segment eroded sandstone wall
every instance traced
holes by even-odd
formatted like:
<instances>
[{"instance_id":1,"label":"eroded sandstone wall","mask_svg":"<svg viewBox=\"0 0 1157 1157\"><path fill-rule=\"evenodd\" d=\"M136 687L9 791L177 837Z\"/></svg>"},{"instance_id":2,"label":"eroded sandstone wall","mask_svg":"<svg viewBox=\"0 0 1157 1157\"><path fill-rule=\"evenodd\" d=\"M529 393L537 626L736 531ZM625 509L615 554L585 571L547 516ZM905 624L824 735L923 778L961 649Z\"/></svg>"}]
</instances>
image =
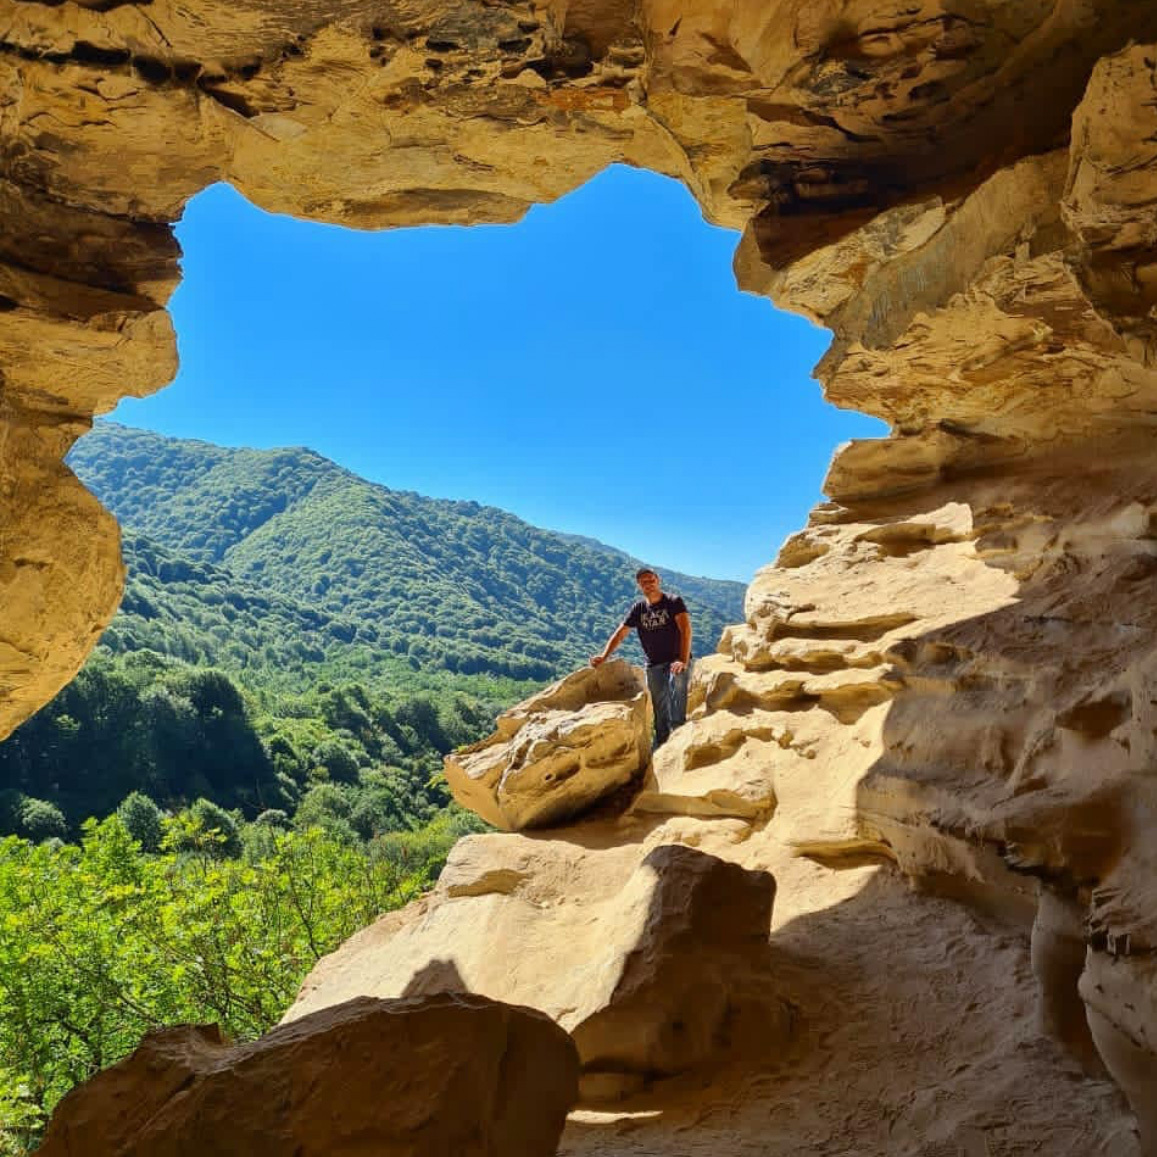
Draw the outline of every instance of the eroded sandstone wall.
<instances>
[{"instance_id":1,"label":"eroded sandstone wall","mask_svg":"<svg viewBox=\"0 0 1157 1157\"><path fill-rule=\"evenodd\" d=\"M1153 890L1154 617L1157 244L1157 8L1147 0L790 0L492 3L481 0L336 0L293 4L3 0L0 36L0 733L10 730L71 677L113 611L122 581L115 528L60 462L92 415L165 384L175 369L175 346L165 303L179 276L171 224L193 192L224 178L266 208L364 228L432 222L510 221L620 160L683 179L711 219L744 231L735 264L740 284L831 326L836 339L819 372L831 400L887 418L893 437L843 448L829 470L826 503L750 588L746 618L698 670L696 720L660 757L638 806L647 814L690 813L749 842L754 832L830 864L868 853L890 857L928 887L1038 916L1035 946L1045 1020L1079 1053L1104 1058L1143 1114L1157 1056L1157 898Z\"/></svg>"}]
</instances>

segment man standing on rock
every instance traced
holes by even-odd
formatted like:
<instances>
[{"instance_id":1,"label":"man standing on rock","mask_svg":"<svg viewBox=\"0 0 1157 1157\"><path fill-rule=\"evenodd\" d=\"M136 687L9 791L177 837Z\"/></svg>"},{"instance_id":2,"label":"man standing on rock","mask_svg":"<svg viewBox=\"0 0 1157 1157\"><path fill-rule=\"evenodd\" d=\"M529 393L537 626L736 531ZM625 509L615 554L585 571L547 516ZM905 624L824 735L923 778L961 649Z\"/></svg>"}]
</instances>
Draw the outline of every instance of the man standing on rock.
<instances>
[{"instance_id":1,"label":"man standing on rock","mask_svg":"<svg viewBox=\"0 0 1157 1157\"><path fill-rule=\"evenodd\" d=\"M637 629L647 661L646 675L654 714L654 747L658 748L665 742L671 731L685 723L691 653L692 630L689 616L683 598L662 593L660 577L650 568L642 568L636 574L636 581L644 597L633 604L619 627L607 642L601 654L591 657L590 664L596 668L606 661L632 629Z\"/></svg>"}]
</instances>

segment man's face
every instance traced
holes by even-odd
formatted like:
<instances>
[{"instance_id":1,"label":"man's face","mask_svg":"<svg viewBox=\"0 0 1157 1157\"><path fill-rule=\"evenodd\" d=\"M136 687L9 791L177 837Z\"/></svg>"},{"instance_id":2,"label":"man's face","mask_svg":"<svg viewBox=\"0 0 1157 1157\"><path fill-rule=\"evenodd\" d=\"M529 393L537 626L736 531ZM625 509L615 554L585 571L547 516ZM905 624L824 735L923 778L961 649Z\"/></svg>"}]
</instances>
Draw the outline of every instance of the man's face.
<instances>
[{"instance_id":1,"label":"man's face","mask_svg":"<svg viewBox=\"0 0 1157 1157\"><path fill-rule=\"evenodd\" d=\"M649 572L639 576L637 580L637 584L644 595L649 599L658 594L660 590L660 581L658 576L653 573Z\"/></svg>"}]
</instances>

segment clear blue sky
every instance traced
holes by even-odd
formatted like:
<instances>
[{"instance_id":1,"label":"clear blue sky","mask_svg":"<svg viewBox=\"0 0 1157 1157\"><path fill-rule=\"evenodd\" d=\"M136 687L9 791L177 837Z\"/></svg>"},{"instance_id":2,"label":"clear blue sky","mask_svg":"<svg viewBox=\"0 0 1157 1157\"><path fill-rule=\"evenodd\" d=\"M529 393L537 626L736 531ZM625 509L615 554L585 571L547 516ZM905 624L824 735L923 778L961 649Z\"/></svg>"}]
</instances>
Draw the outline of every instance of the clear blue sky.
<instances>
[{"instance_id":1,"label":"clear blue sky","mask_svg":"<svg viewBox=\"0 0 1157 1157\"><path fill-rule=\"evenodd\" d=\"M364 233L268 215L223 185L192 200L179 227L185 279L172 300L182 366L175 383L147 400L122 402L114 417L123 423L231 446L308 446L357 473L396 489L496 504L539 526L593 536L662 567L746 581L806 519L834 446L850 437L877 436L883 424L827 406L809 375L827 345L828 334L736 289L730 265L738 235L707 225L681 184L618 166L553 205L536 207L517 226L443 227Z\"/></svg>"}]
</instances>

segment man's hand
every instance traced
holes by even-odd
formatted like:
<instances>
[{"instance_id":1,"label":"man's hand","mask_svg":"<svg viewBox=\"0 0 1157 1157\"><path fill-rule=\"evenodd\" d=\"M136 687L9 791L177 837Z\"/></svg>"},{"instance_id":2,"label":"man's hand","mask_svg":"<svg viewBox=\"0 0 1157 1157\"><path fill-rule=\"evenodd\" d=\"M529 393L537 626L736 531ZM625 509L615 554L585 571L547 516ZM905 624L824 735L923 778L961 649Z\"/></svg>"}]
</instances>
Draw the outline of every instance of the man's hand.
<instances>
[{"instance_id":1,"label":"man's hand","mask_svg":"<svg viewBox=\"0 0 1157 1157\"><path fill-rule=\"evenodd\" d=\"M675 660L670 665L670 674L677 675L683 672L686 668L687 664L680 660Z\"/></svg>"},{"instance_id":2,"label":"man's hand","mask_svg":"<svg viewBox=\"0 0 1157 1157\"><path fill-rule=\"evenodd\" d=\"M597 668L607 661L631 629L623 623L616 631L607 642L602 653L590 658L590 666Z\"/></svg>"}]
</instances>

